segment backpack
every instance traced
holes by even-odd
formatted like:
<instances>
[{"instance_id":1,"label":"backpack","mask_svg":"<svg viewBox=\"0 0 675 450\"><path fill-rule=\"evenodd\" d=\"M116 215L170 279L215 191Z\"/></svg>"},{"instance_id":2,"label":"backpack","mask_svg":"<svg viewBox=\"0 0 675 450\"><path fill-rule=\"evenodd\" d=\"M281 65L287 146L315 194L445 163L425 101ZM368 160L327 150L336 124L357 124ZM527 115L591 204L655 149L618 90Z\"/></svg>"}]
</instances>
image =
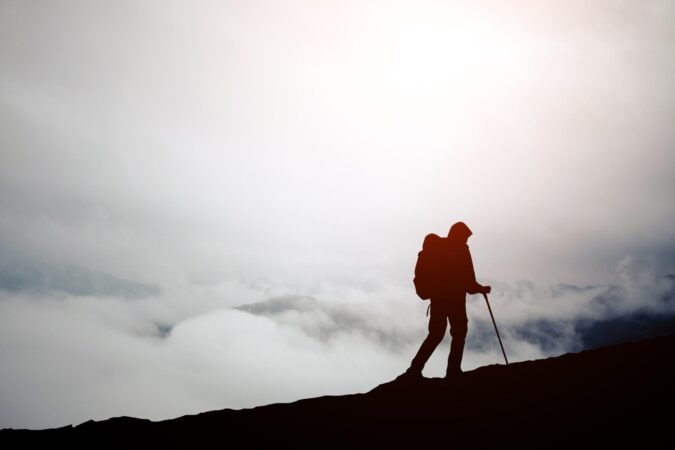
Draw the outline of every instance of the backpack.
<instances>
[{"instance_id":1,"label":"backpack","mask_svg":"<svg viewBox=\"0 0 675 450\"><path fill-rule=\"evenodd\" d=\"M430 299L434 294L437 289L440 280L439 275L444 267L442 267L444 244L444 238L432 233L427 235L424 240L422 249L418 254L413 281L416 292L421 299L426 300Z\"/></svg>"}]
</instances>

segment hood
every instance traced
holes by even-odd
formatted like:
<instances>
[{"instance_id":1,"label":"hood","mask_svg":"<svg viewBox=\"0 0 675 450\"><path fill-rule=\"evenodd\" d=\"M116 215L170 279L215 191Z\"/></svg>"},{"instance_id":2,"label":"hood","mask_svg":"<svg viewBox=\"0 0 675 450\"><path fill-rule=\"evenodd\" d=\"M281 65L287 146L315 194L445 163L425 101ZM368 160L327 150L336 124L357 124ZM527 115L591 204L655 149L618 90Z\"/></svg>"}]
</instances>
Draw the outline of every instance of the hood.
<instances>
[{"instance_id":1,"label":"hood","mask_svg":"<svg viewBox=\"0 0 675 450\"><path fill-rule=\"evenodd\" d=\"M472 235L472 232L465 223L461 222L457 222L452 225L448 233L448 239L453 242L466 243L467 239Z\"/></svg>"}]
</instances>

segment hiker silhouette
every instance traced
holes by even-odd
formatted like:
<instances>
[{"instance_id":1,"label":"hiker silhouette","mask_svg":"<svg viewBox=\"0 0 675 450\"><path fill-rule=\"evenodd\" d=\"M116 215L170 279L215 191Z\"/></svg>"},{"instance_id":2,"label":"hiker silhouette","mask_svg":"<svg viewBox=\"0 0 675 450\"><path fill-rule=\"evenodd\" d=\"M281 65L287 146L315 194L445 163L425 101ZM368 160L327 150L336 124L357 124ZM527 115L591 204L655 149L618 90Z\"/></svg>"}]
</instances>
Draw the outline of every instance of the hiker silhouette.
<instances>
[{"instance_id":1,"label":"hiker silhouette","mask_svg":"<svg viewBox=\"0 0 675 450\"><path fill-rule=\"evenodd\" d=\"M427 251L428 244L434 246L433 260L430 267L424 271L432 271L433 284L430 296L430 316L427 336L402 378L421 378L424 365L443 338L449 321L450 325L451 345L446 372L446 379L451 379L462 373L461 364L468 326L468 320L466 312L466 294L490 293L492 287L480 285L476 280L472 259L466 240L473 234L465 223L457 222L451 226L447 238L441 238L435 235L427 235L423 251Z\"/></svg>"}]
</instances>

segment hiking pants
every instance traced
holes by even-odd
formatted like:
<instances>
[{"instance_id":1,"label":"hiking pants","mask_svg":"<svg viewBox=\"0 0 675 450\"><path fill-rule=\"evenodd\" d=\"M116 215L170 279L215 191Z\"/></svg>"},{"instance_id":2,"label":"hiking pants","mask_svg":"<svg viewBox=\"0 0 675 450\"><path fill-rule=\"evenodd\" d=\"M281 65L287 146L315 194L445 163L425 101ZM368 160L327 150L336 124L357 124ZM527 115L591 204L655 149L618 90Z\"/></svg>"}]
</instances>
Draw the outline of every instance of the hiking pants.
<instances>
[{"instance_id":1,"label":"hiking pants","mask_svg":"<svg viewBox=\"0 0 675 450\"><path fill-rule=\"evenodd\" d=\"M468 319L466 313L466 301L464 297L460 300L454 299L432 299L430 308L429 333L418 351L411 364L412 370L421 371L434 350L444 337L448 322L450 323L451 346L446 373L450 375L461 372L461 363L468 326Z\"/></svg>"}]
</instances>

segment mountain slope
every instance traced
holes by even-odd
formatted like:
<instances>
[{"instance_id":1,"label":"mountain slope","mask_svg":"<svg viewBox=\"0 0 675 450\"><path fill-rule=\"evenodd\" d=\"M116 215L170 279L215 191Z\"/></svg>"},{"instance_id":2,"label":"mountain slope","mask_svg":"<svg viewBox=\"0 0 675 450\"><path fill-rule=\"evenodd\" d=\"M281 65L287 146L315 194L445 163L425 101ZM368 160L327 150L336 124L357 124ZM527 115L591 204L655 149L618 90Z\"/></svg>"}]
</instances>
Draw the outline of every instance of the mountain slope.
<instances>
[{"instance_id":1,"label":"mountain slope","mask_svg":"<svg viewBox=\"0 0 675 450\"><path fill-rule=\"evenodd\" d=\"M511 365L488 366L466 373L451 383L437 378L414 381L391 381L363 394L308 399L286 404L276 404L244 410L215 411L158 422L125 417L98 422L90 421L78 426L36 431L24 430L0 430L0 442L16 440L25 445L32 442L91 445L128 445L155 448L191 446L195 444L258 448L269 445L278 448L416 448L422 445L441 445L459 448L492 448L510 446L529 448L552 448L587 447L593 445L637 445L641 448L673 446L675 435L673 424L675 399L675 335Z\"/></svg>"}]
</instances>

